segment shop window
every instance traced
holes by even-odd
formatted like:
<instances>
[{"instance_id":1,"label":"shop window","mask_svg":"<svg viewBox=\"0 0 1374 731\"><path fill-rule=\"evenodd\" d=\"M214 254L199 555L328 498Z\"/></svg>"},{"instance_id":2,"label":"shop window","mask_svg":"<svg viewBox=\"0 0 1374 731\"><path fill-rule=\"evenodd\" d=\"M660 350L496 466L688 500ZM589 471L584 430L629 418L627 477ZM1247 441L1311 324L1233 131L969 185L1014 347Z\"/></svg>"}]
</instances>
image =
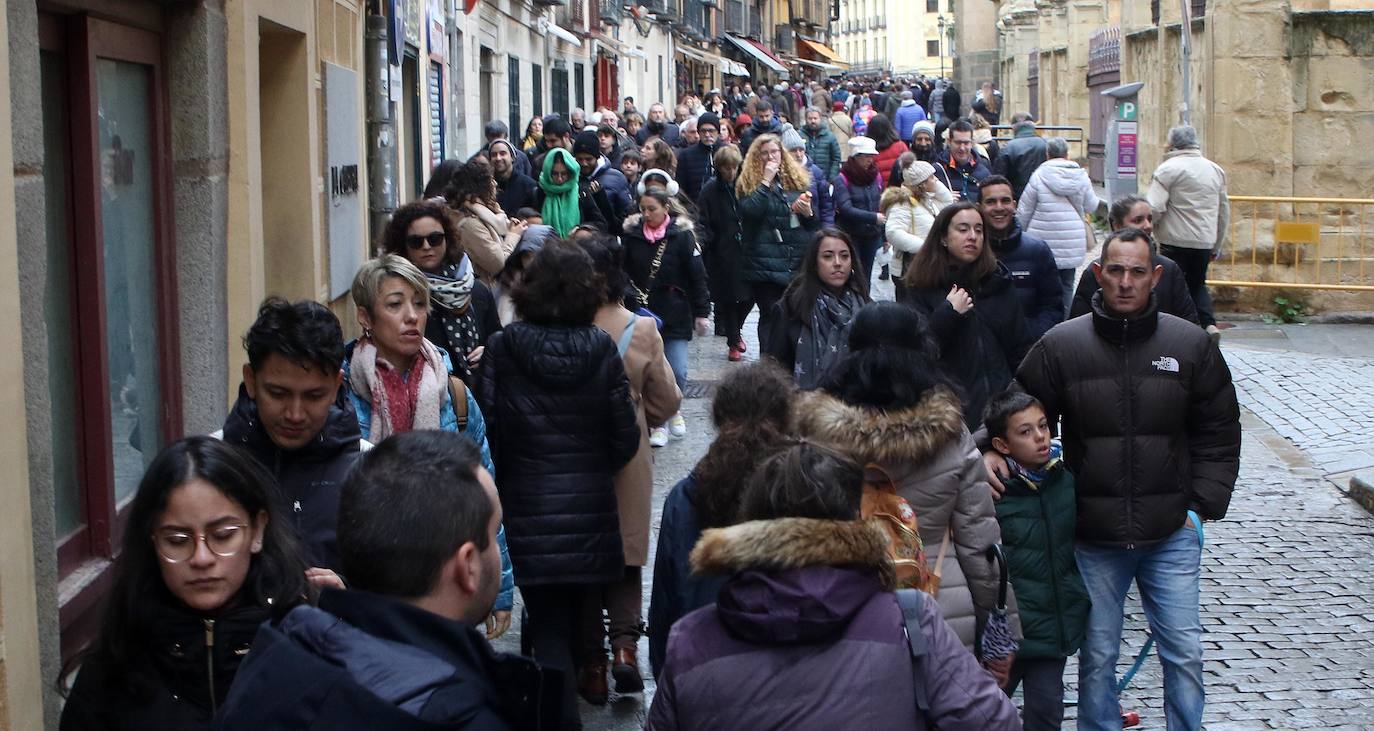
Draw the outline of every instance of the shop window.
<instances>
[{"instance_id":1,"label":"shop window","mask_svg":"<svg viewBox=\"0 0 1374 731\"><path fill-rule=\"evenodd\" d=\"M46 276L41 303L47 338L46 360L59 571L62 582L63 653L68 655L93 633L98 600L109 581L108 565L118 551L126 509L149 462L180 428L176 361L174 275L176 269L170 222L169 149L160 36L156 34L82 16L66 18L42 14L39 27L44 154Z\"/></svg>"}]
</instances>

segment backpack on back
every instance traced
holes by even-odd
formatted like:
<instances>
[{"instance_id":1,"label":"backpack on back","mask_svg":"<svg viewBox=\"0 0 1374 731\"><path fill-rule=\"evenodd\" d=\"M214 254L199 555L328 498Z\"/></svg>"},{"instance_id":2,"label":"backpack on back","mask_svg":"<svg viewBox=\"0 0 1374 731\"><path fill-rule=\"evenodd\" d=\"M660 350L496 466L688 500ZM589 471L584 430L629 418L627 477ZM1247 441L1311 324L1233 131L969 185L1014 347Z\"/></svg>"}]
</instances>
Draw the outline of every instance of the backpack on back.
<instances>
[{"instance_id":1,"label":"backpack on back","mask_svg":"<svg viewBox=\"0 0 1374 731\"><path fill-rule=\"evenodd\" d=\"M866 465L861 506L861 518L879 523L889 538L889 553L896 568L897 586L901 589L917 589L934 595L939 589L939 575L931 572L925 557L916 514L907 501L898 494L894 482L877 464ZM878 480L869 479L873 475L880 475ZM945 551L942 545L941 560Z\"/></svg>"}]
</instances>

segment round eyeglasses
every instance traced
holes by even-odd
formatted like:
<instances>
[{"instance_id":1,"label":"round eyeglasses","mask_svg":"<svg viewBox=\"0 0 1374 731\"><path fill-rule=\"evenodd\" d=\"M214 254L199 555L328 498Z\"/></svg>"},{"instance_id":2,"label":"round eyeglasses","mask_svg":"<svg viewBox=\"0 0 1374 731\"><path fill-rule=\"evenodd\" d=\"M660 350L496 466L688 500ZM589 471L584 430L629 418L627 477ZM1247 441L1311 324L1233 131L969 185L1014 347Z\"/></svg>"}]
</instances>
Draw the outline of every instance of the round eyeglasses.
<instances>
[{"instance_id":1,"label":"round eyeglasses","mask_svg":"<svg viewBox=\"0 0 1374 731\"><path fill-rule=\"evenodd\" d=\"M195 555L197 542L203 542L212 553L223 558L233 557L243 549L248 534L247 525L237 524L219 526L206 533L198 533L175 530L164 530L153 533L151 537L157 551L162 558L170 563L177 563L190 560Z\"/></svg>"}]
</instances>

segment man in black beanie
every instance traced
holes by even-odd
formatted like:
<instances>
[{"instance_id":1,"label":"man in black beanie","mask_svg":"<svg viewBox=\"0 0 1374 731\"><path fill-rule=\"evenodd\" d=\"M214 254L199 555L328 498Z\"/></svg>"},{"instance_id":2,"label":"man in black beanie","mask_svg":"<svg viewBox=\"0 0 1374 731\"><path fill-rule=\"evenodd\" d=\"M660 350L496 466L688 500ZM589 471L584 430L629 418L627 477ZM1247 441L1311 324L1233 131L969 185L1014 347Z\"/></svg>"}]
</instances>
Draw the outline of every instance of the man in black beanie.
<instances>
[{"instance_id":1,"label":"man in black beanie","mask_svg":"<svg viewBox=\"0 0 1374 731\"><path fill-rule=\"evenodd\" d=\"M679 152L676 173L680 189L691 201L696 202L703 186L714 174L714 156L719 146L719 117L713 113L707 112L699 116L696 121L699 140L696 144L684 148Z\"/></svg>"},{"instance_id":2,"label":"man in black beanie","mask_svg":"<svg viewBox=\"0 0 1374 731\"><path fill-rule=\"evenodd\" d=\"M620 224L631 210L633 203L628 181L620 171L611 165L605 156L601 154L599 136L595 130L585 128L573 141L572 152L580 167L582 188L592 196L612 230L618 230Z\"/></svg>"}]
</instances>

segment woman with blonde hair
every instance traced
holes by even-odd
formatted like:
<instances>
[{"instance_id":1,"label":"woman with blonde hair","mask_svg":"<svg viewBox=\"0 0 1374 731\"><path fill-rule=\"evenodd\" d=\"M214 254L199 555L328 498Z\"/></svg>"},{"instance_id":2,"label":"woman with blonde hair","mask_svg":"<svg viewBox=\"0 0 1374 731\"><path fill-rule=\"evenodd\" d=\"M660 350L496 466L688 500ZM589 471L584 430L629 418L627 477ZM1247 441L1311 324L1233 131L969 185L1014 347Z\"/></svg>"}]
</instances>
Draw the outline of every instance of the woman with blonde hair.
<instances>
[{"instance_id":1,"label":"woman with blonde hair","mask_svg":"<svg viewBox=\"0 0 1374 731\"><path fill-rule=\"evenodd\" d=\"M790 156L784 153L780 138L772 133L757 136L749 148L736 182L740 220L744 279L749 282L753 303L758 305L760 312L758 335L760 342L769 342L768 335L774 319L774 306L798 269L804 252L821 223L811 201L811 175ZM745 303L740 313L748 313L750 303Z\"/></svg>"},{"instance_id":2,"label":"woman with blonde hair","mask_svg":"<svg viewBox=\"0 0 1374 731\"><path fill-rule=\"evenodd\" d=\"M879 206L880 211L886 215L885 230L887 243L892 249L892 259L889 265L897 302L907 302L909 298L905 274L916 254L922 247L939 212L953 202L953 195L936 173L936 168L926 161L916 160L904 170L902 186L885 190Z\"/></svg>"}]
</instances>

